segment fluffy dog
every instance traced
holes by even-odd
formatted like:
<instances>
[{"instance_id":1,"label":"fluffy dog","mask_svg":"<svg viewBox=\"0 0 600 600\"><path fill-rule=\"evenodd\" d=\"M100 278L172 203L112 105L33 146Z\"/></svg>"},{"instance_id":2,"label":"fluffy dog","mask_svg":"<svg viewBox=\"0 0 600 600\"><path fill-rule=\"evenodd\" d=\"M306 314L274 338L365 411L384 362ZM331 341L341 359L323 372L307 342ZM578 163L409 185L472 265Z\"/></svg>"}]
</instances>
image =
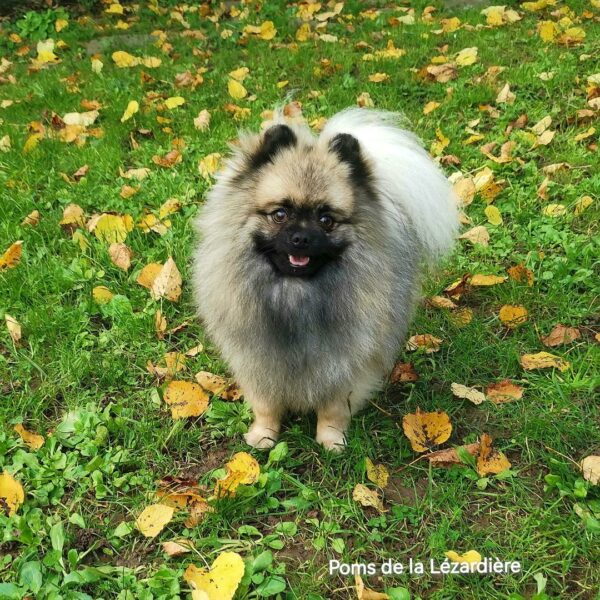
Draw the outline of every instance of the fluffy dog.
<instances>
[{"instance_id":1,"label":"fluffy dog","mask_svg":"<svg viewBox=\"0 0 600 600\"><path fill-rule=\"evenodd\" d=\"M349 108L330 119L318 138L304 125L275 122L261 134L243 134L212 188L197 223L201 239L194 258L194 288L200 315L208 333L228 362L256 418L244 439L255 448L270 448L278 438L284 412L317 412L317 441L327 449L342 450L350 418L385 380L403 343L419 293L419 274L451 248L458 225L456 205L449 182L412 134L399 128L397 114Z\"/></svg>"}]
</instances>

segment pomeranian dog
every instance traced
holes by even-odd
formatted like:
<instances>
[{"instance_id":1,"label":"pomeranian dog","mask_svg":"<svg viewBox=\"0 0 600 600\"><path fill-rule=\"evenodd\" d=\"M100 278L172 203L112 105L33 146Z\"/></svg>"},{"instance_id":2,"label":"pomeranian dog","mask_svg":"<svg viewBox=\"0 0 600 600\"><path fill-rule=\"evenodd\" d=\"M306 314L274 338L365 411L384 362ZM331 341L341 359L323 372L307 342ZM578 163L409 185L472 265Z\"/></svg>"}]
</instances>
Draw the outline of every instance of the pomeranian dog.
<instances>
[{"instance_id":1,"label":"pomeranian dog","mask_svg":"<svg viewBox=\"0 0 600 600\"><path fill-rule=\"evenodd\" d=\"M244 439L254 448L269 448L276 442L285 412L317 412L316 440L328 449L342 450L352 414L358 411L385 380L403 343L419 296L419 275L452 247L458 223L456 205L451 186L414 135L399 128L397 114L365 109L348 109L331 118L317 138L305 124L286 123L280 115L262 134L243 134L218 177L196 222L201 239L194 258L194 286L199 312L207 331L230 366L254 414L254 421Z\"/></svg>"}]
</instances>

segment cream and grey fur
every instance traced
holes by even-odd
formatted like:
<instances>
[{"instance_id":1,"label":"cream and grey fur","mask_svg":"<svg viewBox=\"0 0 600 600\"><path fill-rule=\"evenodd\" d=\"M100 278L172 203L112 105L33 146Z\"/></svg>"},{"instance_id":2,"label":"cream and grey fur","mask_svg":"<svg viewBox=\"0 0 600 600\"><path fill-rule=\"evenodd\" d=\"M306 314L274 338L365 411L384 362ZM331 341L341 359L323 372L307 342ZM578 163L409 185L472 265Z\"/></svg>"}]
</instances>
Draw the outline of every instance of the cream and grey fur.
<instances>
[{"instance_id":1,"label":"cream and grey fur","mask_svg":"<svg viewBox=\"0 0 600 600\"><path fill-rule=\"evenodd\" d=\"M285 412L317 412L317 441L330 449L342 449L351 415L360 409L387 376L404 341L419 294L419 276L427 263L433 263L451 248L457 227L457 211L450 185L415 136L397 127L397 114L351 108L333 117L316 138L306 125L289 124L293 134L265 154L271 129L261 134L243 134L217 179L197 222L200 240L194 259L194 286L199 312L208 333L228 363L256 417L245 439L256 448L267 448L275 444ZM345 249L309 278L280 274L256 247L256 235L272 235L275 226L268 215L283 199L301 208L326 203L340 221L327 235L328 241Z\"/></svg>"}]
</instances>

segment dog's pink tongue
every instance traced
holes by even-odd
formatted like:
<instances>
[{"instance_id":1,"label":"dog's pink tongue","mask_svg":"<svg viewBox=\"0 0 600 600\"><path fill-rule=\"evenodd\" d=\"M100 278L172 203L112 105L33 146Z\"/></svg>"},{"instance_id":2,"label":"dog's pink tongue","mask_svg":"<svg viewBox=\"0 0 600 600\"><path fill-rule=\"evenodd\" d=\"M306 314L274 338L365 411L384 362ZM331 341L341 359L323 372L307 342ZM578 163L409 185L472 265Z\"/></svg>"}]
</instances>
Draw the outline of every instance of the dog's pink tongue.
<instances>
[{"instance_id":1,"label":"dog's pink tongue","mask_svg":"<svg viewBox=\"0 0 600 600\"><path fill-rule=\"evenodd\" d=\"M297 256L289 255L289 261L291 265L297 267L301 267L305 266L309 263L310 259L309 257L301 256Z\"/></svg>"}]
</instances>

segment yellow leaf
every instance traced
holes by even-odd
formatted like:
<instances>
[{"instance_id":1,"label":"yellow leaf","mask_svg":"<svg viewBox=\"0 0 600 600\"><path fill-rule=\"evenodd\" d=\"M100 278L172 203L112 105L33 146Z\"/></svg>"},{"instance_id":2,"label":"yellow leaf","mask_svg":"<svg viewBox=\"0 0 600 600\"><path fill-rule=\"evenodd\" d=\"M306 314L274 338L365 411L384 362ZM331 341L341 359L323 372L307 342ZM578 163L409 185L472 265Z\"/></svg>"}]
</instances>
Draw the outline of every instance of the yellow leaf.
<instances>
[{"instance_id":1,"label":"yellow leaf","mask_svg":"<svg viewBox=\"0 0 600 600\"><path fill-rule=\"evenodd\" d=\"M93 231L94 235L101 241L108 243L120 243L124 242L128 234L133 228L133 219L128 215L116 215L107 213L103 213L94 224Z\"/></svg>"},{"instance_id":2,"label":"yellow leaf","mask_svg":"<svg viewBox=\"0 0 600 600\"><path fill-rule=\"evenodd\" d=\"M353 500L366 507L371 507L375 508L381 513L385 512L382 500L377 491L369 489L369 488L362 484L357 484L354 489L352 496Z\"/></svg>"},{"instance_id":3,"label":"yellow leaf","mask_svg":"<svg viewBox=\"0 0 600 600\"><path fill-rule=\"evenodd\" d=\"M368 92L363 92L356 98L357 105L362 108L371 108L375 106L373 100Z\"/></svg>"},{"instance_id":4,"label":"yellow leaf","mask_svg":"<svg viewBox=\"0 0 600 600\"><path fill-rule=\"evenodd\" d=\"M21 340L22 336L22 330L21 326L17 320L13 317L7 313L5 313L5 321L7 329L12 340L16 344Z\"/></svg>"},{"instance_id":5,"label":"yellow leaf","mask_svg":"<svg viewBox=\"0 0 600 600\"><path fill-rule=\"evenodd\" d=\"M93 288L92 293L95 302L100 305L108 304L112 299L114 295L106 286L97 286Z\"/></svg>"},{"instance_id":6,"label":"yellow leaf","mask_svg":"<svg viewBox=\"0 0 600 600\"><path fill-rule=\"evenodd\" d=\"M502 225L503 221L500 211L497 207L492 205L488 205L484 210L484 212L490 224L496 226Z\"/></svg>"},{"instance_id":7,"label":"yellow leaf","mask_svg":"<svg viewBox=\"0 0 600 600\"><path fill-rule=\"evenodd\" d=\"M550 368L558 368L562 373L570 368L570 363L562 358L547 352L543 351L533 354L526 354L521 356L519 360L522 367L526 370L530 370Z\"/></svg>"},{"instance_id":8,"label":"yellow leaf","mask_svg":"<svg viewBox=\"0 0 600 600\"><path fill-rule=\"evenodd\" d=\"M442 28L443 33L452 33L457 30L460 26L460 19L456 17L444 19L441 20Z\"/></svg>"},{"instance_id":9,"label":"yellow leaf","mask_svg":"<svg viewBox=\"0 0 600 600\"><path fill-rule=\"evenodd\" d=\"M562 216L566 214L566 207L562 204L551 203L545 206L542 210L542 214L545 216L551 217L553 218Z\"/></svg>"},{"instance_id":10,"label":"yellow leaf","mask_svg":"<svg viewBox=\"0 0 600 600\"><path fill-rule=\"evenodd\" d=\"M195 383L186 381L171 381L165 391L164 396L165 402L170 406L172 417L175 419L200 416L208 408L209 398L201 386Z\"/></svg>"},{"instance_id":11,"label":"yellow leaf","mask_svg":"<svg viewBox=\"0 0 600 600\"><path fill-rule=\"evenodd\" d=\"M150 263L144 267L136 280L137 283L148 289L150 289L159 273L161 272L163 265L159 263Z\"/></svg>"},{"instance_id":12,"label":"yellow leaf","mask_svg":"<svg viewBox=\"0 0 600 600\"><path fill-rule=\"evenodd\" d=\"M17 241L10 246L0 257L0 271L6 269L13 268L20 262L22 254L22 247L23 241Z\"/></svg>"},{"instance_id":13,"label":"yellow leaf","mask_svg":"<svg viewBox=\"0 0 600 600\"><path fill-rule=\"evenodd\" d=\"M460 202L460 206L464 207L470 205L475 197L476 189L473 179L469 177L462 177L453 184L454 191Z\"/></svg>"},{"instance_id":14,"label":"yellow leaf","mask_svg":"<svg viewBox=\"0 0 600 600\"><path fill-rule=\"evenodd\" d=\"M220 153L211 153L200 160L198 165L200 174L205 180L210 181L213 174L219 169L222 156Z\"/></svg>"},{"instance_id":15,"label":"yellow leaf","mask_svg":"<svg viewBox=\"0 0 600 600\"><path fill-rule=\"evenodd\" d=\"M141 64L142 64L147 68L159 68L162 63L161 59L156 57L154 57L146 56L141 59Z\"/></svg>"},{"instance_id":16,"label":"yellow leaf","mask_svg":"<svg viewBox=\"0 0 600 600\"><path fill-rule=\"evenodd\" d=\"M311 26L307 23L303 23L298 29L295 34L296 40L300 42L304 42L309 40L311 36Z\"/></svg>"},{"instance_id":17,"label":"yellow leaf","mask_svg":"<svg viewBox=\"0 0 600 600\"><path fill-rule=\"evenodd\" d=\"M163 504L154 504L145 508L136 520L136 525L138 529L145 537L152 538L156 537L171 520L174 513L174 508Z\"/></svg>"},{"instance_id":18,"label":"yellow leaf","mask_svg":"<svg viewBox=\"0 0 600 600\"><path fill-rule=\"evenodd\" d=\"M449 418L446 413L441 411L431 412L424 412L419 407L415 412L404 416L403 421L403 428L404 432L411 444L412 449L417 452L424 452L431 449L432 447L443 443L449 439L452 431L452 426Z\"/></svg>"},{"instance_id":19,"label":"yellow leaf","mask_svg":"<svg viewBox=\"0 0 600 600\"><path fill-rule=\"evenodd\" d=\"M468 66L474 64L478 59L478 47L470 47L462 50L456 55L455 60L456 64L460 66Z\"/></svg>"},{"instance_id":20,"label":"yellow leaf","mask_svg":"<svg viewBox=\"0 0 600 600\"><path fill-rule=\"evenodd\" d=\"M162 236L162 235L166 234L171 225L171 221L167 219L168 220L164 220L157 218L153 213L148 213L143 215L137 225L146 233L152 231L157 233Z\"/></svg>"},{"instance_id":21,"label":"yellow leaf","mask_svg":"<svg viewBox=\"0 0 600 600\"><path fill-rule=\"evenodd\" d=\"M503 276L489 275L479 274L475 274L470 278L469 283L472 286L492 286L500 284L506 281L507 277Z\"/></svg>"},{"instance_id":22,"label":"yellow leaf","mask_svg":"<svg viewBox=\"0 0 600 600\"><path fill-rule=\"evenodd\" d=\"M437 140L432 143L430 151L434 156L438 156L442 154L444 150L450 143L450 139L444 135L440 128L436 129L436 134Z\"/></svg>"},{"instance_id":23,"label":"yellow leaf","mask_svg":"<svg viewBox=\"0 0 600 600\"><path fill-rule=\"evenodd\" d=\"M153 299L157 300L163 297L171 301L175 302L179 299L181 292L182 279L174 260L170 257L164 264L154 280L150 288L150 292Z\"/></svg>"},{"instance_id":24,"label":"yellow leaf","mask_svg":"<svg viewBox=\"0 0 600 600\"><path fill-rule=\"evenodd\" d=\"M3 471L0 477L0 505L3 509L3 512L9 516L13 515L24 501L25 496L22 485L7 471Z\"/></svg>"},{"instance_id":25,"label":"yellow leaf","mask_svg":"<svg viewBox=\"0 0 600 600\"><path fill-rule=\"evenodd\" d=\"M97 74L101 73L102 70L104 65L102 61L96 58L92 58L91 61L91 67L93 72Z\"/></svg>"},{"instance_id":26,"label":"yellow leaf","mask_svg":"<svg viewBox=\"0 0 600 600\"><path fill-rule=\"evenodd\" d=\"M440 106L441 106L441 103L433 101L428 101L430 102L427 102L423 109L423 114L426 115L430 113L436 109Z\"/></svg>"},{"instance_id":27,"label":"yellow leaf","mask_svg":"<svg viewBox=\"0 0 600 600\"><path fill-rule=\"evenodd\" d=\"M136 100L129 101L129 102L125 111L121 118L121 122L124 122L130 119L133 115L139 111L139 104Z\"/></svg>"},{"instance_id":28,"label":"yellow leaf","mask_svg":"<svg viewBox=\"0 0 600 600\"><path fill-rule=\"evenodd\" d=\"M357 596L357 600L389 600L390 596L385 593L381 593L368 588L365 586L359 574L355 574L355 580Z\"/></svg>"},{"instance_id":29,"label":"yellow leaf","mask_svg":"<svg viewBox=\"0 0 600 600\"><path fill-rule=\"evenodd\" d=\"M374 464L368 457L364 460L366 461L366 466L367 476L369 480L382 489L386 487L388 482L389 474L386 468L383 464Z\"/></svg>"},{"instance_id":30,"label":"yellow leaf","mask_svg":"<svg viewBox=\"0 0 600 600\"><path fill-rule=\"evenodd\" d=\"M108 14L124 15L124 8L118 3L111 3L108 8L106 8L104 12Z\"/></svg>"},{"instance_id":31,"label":"yellow leaf","mask_svg":"<svg viewBox=\"0 0 600 600\"><path fill-rule=\"evenodd\" d=\"M414 351L420 348L424 348L426 353L428 354L439 351L441 343L444 341L430 334L417 334L419 335L414 335L409 338L406 343L406 351Z\"/></svg>"},{"instance_id":32,"label":"yellow leaf","mask_svg":"<svg viewBox=\"0 0 600 600\"><path fill-rule=\"evenodd\" d=\"M162 204L159 210L159 218L162 219L166 218L166 217L179 211L182 205L180 200L176 198L170 198Z\"/></svg>"},{"instance_id":33,"label":"yellow leaf","mask_svg":"<svg viewBox=\"0 0 600 600\"><path fill-rule=\"evenodd\" d=\"M139 64L139 59L128 53L124 51L115 51L112 55L112 59L115 63L117 67L122 68L126 68L134 66Z\"/></svg>"},{"instance_id":34,"label":"yellow leaf","mask_svg":"<svg viewBox=\"0 0 600 600\"><path fill-rule=\"evenodd\" d=\"M23 153L27 154L37 147L41 139L43 139L43 135L38 133L30 135L27 139L23 147Z\"/></svg>"},{"instance_id":35,"label":"yellow leaf","mask_svg":"<svg viewBox=\"0 0 600 600\"><path fill-rule=\"evenodd\" d=\"M521 399L523 395L523 388L515 384L508 379L505 379L497 383L488 385L486 389L486 395L487 399L496 404L500 404L510 402Z\"/></svg>"},{"instance_id":36,"label":"yellow leaf","mask_svg":"<svg viewBox=\"0 0 600 600\"><path fill-rule=\"evenodd\" d=\"M68 228L72 227L73 228L85 225L85 214L83 210L79 205L75 204L69 204L64 208L63 213L63 217L59 224Z\"/></svg>"},{"instance_id":37,"label":"yellow leaf","mask_svg":"<svg viewBox=\"0 0 600 600\"><path fill-rule=\"evenodd\" d=\"M58 62L58 58L54 52L55 45L54 40L48 39L37 43L37 56L35 60L42 65L48 63Z\"/></svg>"},{"instance_id":38,"label":"yellow leaf","mask_svg":"<svg viewBox=\"0 0 600 600\"><path fill-rule=\"evenodd\" d=\"M21 438L26 445L31 449L36 450L42 447L45 441L44 437L42 435L36 434L25 429L22 424L18 424L14 426L14 430Z\"/></svg>"},{"instance_id":39,"label":"yellow leaf","mask_svg":"<svg viewBox=\"0 0 600 600\"><path fill-rule=\"evenodd\" d=\"M485 399L485 395L480 391L475 388L456 383L451 383L451 390L454 396L458 397L456 398L466 399L476 405L481 404Z\"/></svg>"},{"instance_id":40,"label":"yellow leaf","mask_svg":"<svg viewBox=\"0 0 600 600\"><path fill-rule=\"evenodd\" d=\"M371 82L375 83L379 83L387 81L391 78L390 77L387 73L382 72L378 72L373 74L369 75L368 80Z\"/></svg>"},{"instance_id":41,"label":"yellow leaf","mask_svg":"<svg viewBox=\"0 0 600 600\"><path fill-rule=\"evenodd\" d=\"M274 38L277 32L272 21L267 21L262 23L260 27L260 31L258 35L260 39L268 41Z\"/></svg>"},{"instance_id":42,"label":"yellow leaf","mask_svg":"<svg viewBox=\"0 0 600 600\"><path fill-rule=\"evenodd\" d=\"M229 77L230 77L239 82L241 82L247 77L249 73L249 69L246 67L240 67L230 72L229 73Z\"/></svg>"},{"instance_id":43,"label":"yellow leaf","mask_svg":"<svg viewBox=\"0 0 600 600\"><path fill-rule=\"evenodd\" d=\"M22 223L24 225L32 226L36 226L39 222L41 216L39 211L38 210L34 210L26 216Z\"/></svg>"},{"instance_id":44,"label":"yellow leaf","mask_svg":"<svg viewBox=\"0 0 600 600\"><path fill-rule=\"evenodd\" d=\"M474 244L478 244L484 246L488 246L490 237L486 227L482 226L477 226L460 235L458 239L463 239L468 241Z\"/></svg>"},{"instance_id":45,"label":"yellow leaf","mask_svg":"<svg viewBox=\"0 0 600 600\"><path fill-rule=\"evenodd\" d=\"M558 33L558 27L554 22L550 21L541 21L538 26L538 32L541 39L545 42L552 42L556 37Z\"/></svg>"},{"instance_id":46,"label":"yellow leaf","mask_svg":"<svg viewBox=\"0 0 600 600\"><path fill-rule=\"evenodd\" d=\"M584 479L588 481L593 485L598 485L600 482L600 456L591 455L584 458L581 463L582 474Z\"/></svg>"},{"instance_id":47,"label":"yellow leaf","mask_svg":"<svg viewBox=\"0 0 600 600\"><path fill-rule=\"evenodd\" d=\"M458 327L463 327L467 325L472 321L473 317L473 310L467 307L463 307L456 310L450 313L449 317L452 322Z\"/></svg>"},{"instance_id":48,"label":"yellow leaf","mask_svg":"<svg viewBox=\"0 0 600 600\"><path fill-rule=\"evenodd\" d=\"M481 437L479 454L477 460L477 471L480 476L483 477L489 474L495 474L503 472L511 467L511 463L503 453L492 448L492 439L487 433L483 433Z\"/></svg>"},{"instance_id":49,"label":"yellow leaf","mask_svg":"<svg viewBox=\"0 0 600 600\"><path fill-rule=\"evenodd\" d=\"M574 210L574 215L578 216L584 212L587 208L593 204L593 199L589 196L585 195L576 202Z\"/></svg>"},{"instance_id":50,"label":"yellow leaf","mask_svg":"<svg viewBox=\"0 0 600 600\"><path fill-rule=\"evenodd\" d=\"M577 142L588 138L592 136L596 133L596 131L595 127L590 127L588 130L577 135L573 138L575 142Z\"/></svg>"},{"instance_id":51,"label":"yellow leaf","mask_svg":"<svg viewBox=\"0 0 600 600\"><path fill-rule=\"evenodd\" d=\"M449 551L445 552L445 556L451 561L457 563L466 563L473 566L482 561L482 557L481 554L474 550L470 550L460 555L454 551Z\"/></svg>"},{"instance_id":52,"label":"yellow leaf","mask_svg":"<svg viewBox=\"0 0 600 600\"><path fill-rule=\"evenodd\" d=\"M141 167L143 168L133 168L126 171L127 172L120 171L120 175L126 179L134 179L140 181L146 178L151 172L149 168Z\"/></svg>"},{"instance_id":53,"label":"yellow leaf","mask_svg":"<svg viewBox=\"0 0 600 600\"><path fill-rule=\"evenodd\" d=\"M186 102L184 98L180 96L176 96L174 97L170 97L165 100L164 104L167 109L173 109L177 107L182 106Z\"/></svg>"},{"instance_id":54,"label":"yellow leaf","mask_svg":"<svg viewBox=\"0 0 600 600\"><path fill-rule=\"evenodd\" d=\"M260 473L260 467L257 461L249 454L245 452L237 452L225 466L226 470L226 475L224 478L217 480L215 490L217 497L234 496L239 485L251 485L257 481Z\"/></svg>"},{"instance_id":55,"label":"yellow leaf","mask_svg":"<svg viewBox=\"0 0 600 600\"><path fill-rule=\"evenodd\" d=\"M528 316L528 312L525 307L518 305L503 305L499 312L499 320L510 329L514 329L527 321Z\"/></svg>"},{"instance_id":56,"label":"yellow leaf","mask_svg":"<svg viewBox=\"0 0 600 600\"><path fill-rule=\"evenodd\" d=\"M190 584L192 591L192 600L232 600L244 574L245 568L244 562L240 555L234 552L223 552L214 561L209 571L190 564L185 571L183 576L185 581Z\"/></svg>"},{"instance_id":57,"label":"yellow leaf","mask_svg":"<svg viewBox=\"0 0 600 600\"><path fill-rule=\"evenodd\" d=\"M67 19L57 19L54 24L56 32L58 33L67 27L69 23Z\"/></svg>"},{"instance_id":58,"label":"yellow leaf","mask_svg":"<svg viewBox=\"0 0 600 600\"><path fill-rule=\"evenodd\" d=\"M515 265L507 269L509 275L511 279L520 283L526 283L530 288L533 284L534 280L534 275L532 271L524 266L523 264L518 264L520 265Z\"/></svg>"},{"instance_id":59,"label":"yellow leaf","mask_svg":"<svg viewBox=\"0 0 600 600\"><path fill-rule=\"evenodd\" d=\"M242 99L246 97L248 93L246 89L240 82L233 79L228 79L228 92L231 97L237 100Z\"/></svg>"}]
</instances>

